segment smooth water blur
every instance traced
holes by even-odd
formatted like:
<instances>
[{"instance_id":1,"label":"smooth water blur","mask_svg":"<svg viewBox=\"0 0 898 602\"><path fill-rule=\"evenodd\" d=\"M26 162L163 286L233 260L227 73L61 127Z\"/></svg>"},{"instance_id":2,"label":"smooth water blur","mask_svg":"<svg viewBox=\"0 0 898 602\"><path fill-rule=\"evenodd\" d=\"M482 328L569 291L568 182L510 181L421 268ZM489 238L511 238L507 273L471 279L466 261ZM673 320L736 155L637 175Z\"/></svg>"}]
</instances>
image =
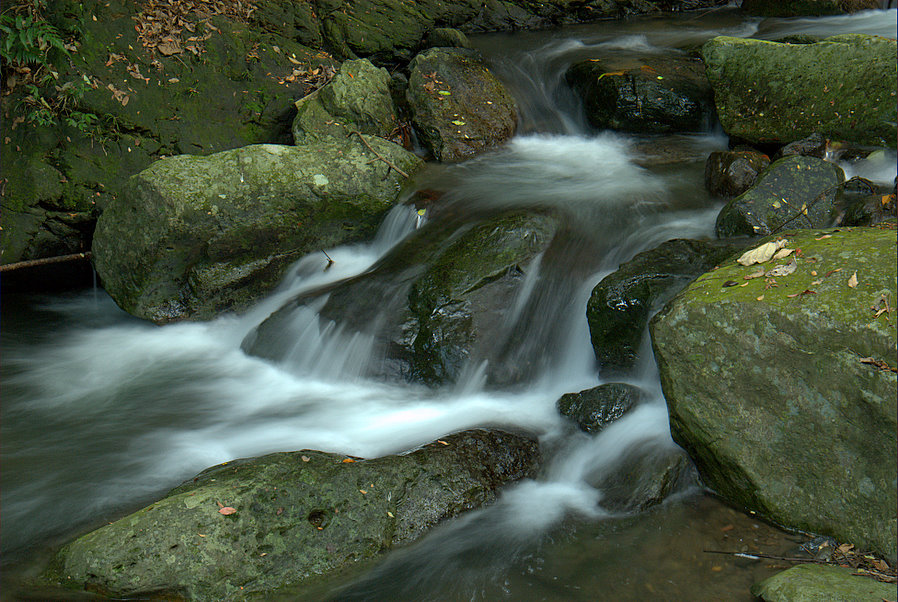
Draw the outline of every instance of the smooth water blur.
<instances>
[{"instance_id":1,"label":"smooth water blur","mask_svg":"<svg viewBox=\"0 0 898 602\"><path fill-rule=\"evenodd\" d=\"M584 309L593 285L634 255L672 238L711 238L721 201L707 196L701 181L706 154L727 145L726 137L715 131L664 137L638 137L590 130L562 78L571 62L598 54L681 53L716 35L785 35L804 21L746 19L731 9L709 13L578 26L561 31L488 36L474 40L514 91L522 112L521 134L501 149L460 165L429 167L418 185L445 193L440 203L473 213L519 207L550 207L565 217L565 242L551 257L543 256L532 268L504 319L520 353L546 357L521 386L511 390L482 387L491 366L475 360L459 382L441 389L367 379L373 340L318 319L315 303L292 315L286 331L293 344L285 355L272 362L243 353L240 342L266 318L298 295L364 272L415 228L415 211L404 206L391 213L373 242L309 255L292 266L280 288L247 313L206 322L153 326L124 314L100 291L52 298L4 295L2 339L2 551L6 563L35 553L35 549L138 508L208 466L241 457L306 448L370 457L406 451L455 431L486 426L522 429L539 437L547 458L541 477L506 488L496 504L443 525L410 549L396 551L336 596L348 599L596 599L613 590L613 599L701 599L718 566L739 586L711 588L707 599L732 599L763 571L733 562L678 564L695 532L708 541L730 532L727 521L706 525L709 516L722 516L747 533L763 529L776 547L786 543L782 535L685 490L679 500L648 514L622 518L603 509L600 483L628 457L672 450L665 405L647 340L641 365L628 378L646 392L648 399L597 436L582 434L560 417L554 405L560 395L598 385ZM638 570L627 578L621 566L641 562L668 567L676 596L658 593L664 582ZM884 181L894 177L894 154L884 153L851 168ZM867 15L815 21L830 33L870 25ZM895 11L876 13L892 21L893 36ZM428 227L442 228L437 211Z\"/></svg>"}]
</instances>

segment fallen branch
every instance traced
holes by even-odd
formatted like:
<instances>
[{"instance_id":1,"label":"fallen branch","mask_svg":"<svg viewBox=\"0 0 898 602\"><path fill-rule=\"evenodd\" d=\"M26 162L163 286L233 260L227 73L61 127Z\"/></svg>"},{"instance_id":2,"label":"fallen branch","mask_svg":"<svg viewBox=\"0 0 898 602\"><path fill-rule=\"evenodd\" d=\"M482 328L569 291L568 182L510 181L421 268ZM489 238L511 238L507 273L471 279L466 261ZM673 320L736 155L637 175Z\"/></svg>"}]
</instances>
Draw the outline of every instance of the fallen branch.
<instances>
[{"instance_id":1,"label":"fallen branch","mask_svg":"<svg viewBox=\"0 0 898 602\"><path fill-rule=\"evenodd\" d=\"M8 271L50 264L72 261L91 258L91 252L84 252L75 254L43 258L23 261L2 265L0 265L0 272Z\"/></svg>"},{"instance_id":2,"label":"fallen branch","mask_svg":"<svg viewBox=\"0 0 898 602\"><path fill-rule=\"evenodd\" d=\"M822 559L810 558L785 557L759 553L735 552L707 550L703 550L704 553L709 553L727 555L751 559L770 559L791 562L827 564L837 564L835 561Z\"/></svg>"},{"instance_id":3,"label":"fallen branch","mask_svg":"<svg viewBox=\"0 0 898 602\"><path fill-rule=\"evenodd\" d=\"M390 167L406 178L411 177L397 166L377 152L365 139L362 133L356 130L352 130L349 135L356 134L359 138L368 149L376 155L379 160L384 162Z\"/></svg>"}]
</instances>

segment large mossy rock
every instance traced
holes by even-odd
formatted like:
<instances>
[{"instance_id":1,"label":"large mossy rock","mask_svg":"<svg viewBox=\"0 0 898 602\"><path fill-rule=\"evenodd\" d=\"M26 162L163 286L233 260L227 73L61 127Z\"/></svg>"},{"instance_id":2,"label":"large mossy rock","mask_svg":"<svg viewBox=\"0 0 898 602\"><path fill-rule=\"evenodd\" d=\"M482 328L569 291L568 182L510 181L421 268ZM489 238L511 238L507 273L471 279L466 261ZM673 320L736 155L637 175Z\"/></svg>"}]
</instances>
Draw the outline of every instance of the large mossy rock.
<instances>
[{"instance_id":1,"label":"large mossy rock","mask_svg":"<svg viewBox=\"0 0 898 602\"><path fill-rule=\"evenodd\" d=\"M514 134L518 122L514 100L504 86L489 70L476 52L457 48L433 48L417 56L410 66L411 71L407 95L415 126L422 141L438 161L456 162L471 158L484 151L502 144Z\"/></svg>"},{"instance_id":2,"label":"large mossy rock","mask_svg":"<svg viewBox=\"0 0 898 602\"><path fill-rule=\"evenodd\" d=\"M148 507L83 536L61 548L47 576L52 580L116 597L150 595L193 600L230 600L262 595L288 585L295 585L414 540L440 521L495 500L499 486L532 475L539 462L538 444L532 439L496 430L461 432L410 453L367 460L309 450L275 454L227 463L208 469Z\"/></svg>"},{"instance_id":3,"label":"large mossy rock","mask_svg":"<svg viewBox=\"0 0 898 602\"><path fill-rule=\"evenodd\" d=\"M787 44L722 36L712 39L703 46L702 55L714 93L716 108L723 129L730 135L755 143L787 143L817 132L827 137L865 144L896 148L896 40L860 34L843 34L812 44Z\"/></svg>"},{"instance_id":4,"label":"large mossy rock","mask_svg":"<svg viewBox=\"0 0 898 602\"><path fill-rule=\"evenodd\" d=\"M321 88L296 102L297 114L293 122L293 135L295 143L300 145L307 139L330 135L346 137L355 131L388 139L399 124L390 91L390 75L386 69L376 67L366 59L344 61L331 81Z\"/></svg>"},{"instance_id":5,"label":"large mossy rock","mask_svg":"<svg viewBox=\"0 0 898 602\"><path fill-rule=\"evenodd\" d=\"M896 558L896 532L896 319L884 310L896 300L896 237L894 229L857 228L838 231L802 230L784 234L790 248L801 248L800 256L760 265L761 271L775 269L782 275L744 279L760 268L729 261L693 283L652 320L651 332L674 439L689 452L707 484L726 499L786 526L823 534Z\"/></svg>"},{"instance_id":6,"label":"large mossy rock","mask_svg":"<svg viewBox=\"0 0 898 602\"><path fill-rule=\"evenodd\" d=\"M896 598L896 588L894 584L881 583L871 578L854 575L852 568L824 565L804 564L792 567L752 586L751 594L767 602L824 602L832 600L840 600L856 602L881 602Z\"/></svg>"},{"instance_id":7,"label":"large mossy rock","mask_svg":"<svg viewBox=\"0 0 898 602\"><path fill-rule=\"evenodd\" d=\"M583 101L589 123L598 128L641 133L660 133L700 131L708 127L714 112L713 97L700 60L687 58L647 57L638 60L633 64L622 65L612 60L594 59L576 63L566 71L566 79Z\"/></svg>"},{"instance_id":8,"label":"large mossy rock","mask_svg":"<svg viewBox=\"0 0 898 602\"><path fill-rule=\"evenodd\" d=\"M601 374L606 377L628 372L636 365L640 346L651 313L661 307L692 280L710 269L741 248L739 244L677 239L663 243L654 249L639 254L606 277L593 289L586 310L592 345Z\"/></svg>"},{"instance_id":9,"label":"large mossy rock","mask_svg":"<svg viewBox=\"0 0 898 602\"><path fill-rule=\"evenodd\" d=\"M779 0L743 0L741 7L747 14L769 17L829 16L855 12L863 10L873 10L881 8L882 4L880 0L791 0L787 1Z\"/></svg>"},{"instance_id":10,"label":"large mossy rock","mask_svg":"<svg viewBox=\"0 0 898 602\"><path fill-rule=\"evenodd\" d=\"M752 188L729 202L717 216L716 230L718 237L747 236L765 236L787 228L820 228L832 225L832 196L824 193L845 181L844 171L836 165L817 158L791 155L773 163L761 173Z\"/></svg>"},{"instance_id":11,"label":"large mossy rock","mask_svg":"<svg viewBox=\"0 0 898 602\"><path fill-rule=\"evenodd\" d=\"M99 220L94 241L94 263L107 291L123 309L134 315L160 323L184 319L209 319L224 311L242 309L274 287L288 264L306 253L371 236L387 210L396 202L405 179L380 160L355 136L351 138L334 138L303 146L256 145L203 157L182 155L158 161L132 179L120 198L108 207ZM410 174L421 166L421 160L398 146L373 136L366 139L379 153Z\"/></svg>"},{"instance_id":12,"label":"large mossy rock","mask_svg":"<svg viewBox=\"0 0 898 602\"><path fill-rule=\"evenodd\" d=\"M369 376L393 380L407 380L435 386L455 382L473 359L489 361L489 382L509 384L532 374L534 367L524 360L507 358L508 314L535 258L549 246L560 224L554 217L538 212L513 211L480 219L473 227L430 223L403 241L367 273L329 289L326 302L320 310L321 329L330 330L335 326L343 332L358 333L374 338L373 361L364 369ZM244 350L267 359L281 360L290 357L298 339L291 327L297 312L306 311L317 295L291 303L272 315L244 340Z\"/></svg>"}]
</instances>

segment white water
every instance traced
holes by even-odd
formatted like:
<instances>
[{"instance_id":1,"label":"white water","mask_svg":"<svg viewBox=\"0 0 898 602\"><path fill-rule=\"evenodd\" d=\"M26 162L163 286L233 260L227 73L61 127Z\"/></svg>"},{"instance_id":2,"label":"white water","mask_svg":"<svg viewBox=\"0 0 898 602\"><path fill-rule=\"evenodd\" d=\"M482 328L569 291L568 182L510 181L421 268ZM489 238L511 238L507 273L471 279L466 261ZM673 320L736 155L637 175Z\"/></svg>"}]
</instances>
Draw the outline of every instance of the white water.
<instances>
[{"instance_id":1,"label":"white water","mask_svg":"<svg viewBox=\"0 0 898 602\"><path fill-rule=\"evenodd\" d=\"M457 581L465 574L464 558L489 558L499 573L512 555L572 514L598 519L606 516L598 483L629 454L672 448L664 403L649 352L630 380L648 392L649 399L594 438L574 431L558 414L554 405L560 395L598 385L583 309L592 286L626 259L671 238L711 236L718 205L701 192L701 164L708 151L725 146L725 138L710 133L665 140L689 148L695 159L673 169L648 169L637 138L587 132L576 114L557 109L560 70L581 52L649 50L688 43L719 33L750 35L758 31L759 19L707 28L687 23L674 31L616 32L553 42L522 52L542 76L536 103L521 129L526 133L498 152L432 177L459 202L481 207L555 206L581 227L584 244L598 253L576 269L561 301L569 308L546 327L553 331L553 357L522 391L484 390L483 365L473 365L457 386L434 390L405 383L380 383L364 378L372 342L361 335L324 329L311 309L295 316L296 346L277 364L244 354L239 344L269 314L299 293L361 273L414 228L414 213L409 209L395 211L374 243L328 250L333 266L322 253L299 260L278 290L248 313L207 322L154 327L125 316L105 297L96 305L92 294L45 302L26 316L30 323L17 329L4 318L3 365L3 553L65 533L73 525L102 522L151 499L208 466L236 458L307 448L371 457L409 450L452 432L482 426L519 428L537 435L551 455L540 478L510 487L493 508L469 515L435 533L427 561L399 556L382 571L396 567L412 588L438 574ZM526 301L540 294L540 276L554 268L542 260L507 317L509 325L520 324ZM894 177L894 155L856 166L885 181ZM421 577L409 577L410 566L422 571ZM555 115L542 122L536 115Z\"/></svg>"}]
</instances>

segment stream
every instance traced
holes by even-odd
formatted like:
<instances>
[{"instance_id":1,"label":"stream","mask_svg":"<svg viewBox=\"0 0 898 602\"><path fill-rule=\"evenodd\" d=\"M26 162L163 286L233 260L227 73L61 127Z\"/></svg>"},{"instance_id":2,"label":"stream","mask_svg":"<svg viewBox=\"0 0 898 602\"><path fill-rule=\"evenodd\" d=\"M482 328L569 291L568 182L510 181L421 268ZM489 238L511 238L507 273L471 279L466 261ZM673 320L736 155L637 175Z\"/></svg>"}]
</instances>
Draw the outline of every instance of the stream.
<instances>
[{"instance_id":1,"label":"stream","mask_svg":"<svg viewBox=\"0 0 898 602\"><path fill-rule=\"evenodd\" d=\"M559 396L599 385L584 310L592 287L630 257L672 238L712 238L721 200L709 197L701 181L708 152L727 148L727 137L711 124L704 133L643 137L591 130L562 77L574 61L603 56L637 57L649 53L683 54L718 34L773 39L788 35L860 32L896 37L896 9L814 19L748 19L732 8L697 14L644 18L569 27L555 31L484 35L471 39L518 100L521 120L517 136L502 148L457 166L429 166L417 181L418 188L442 191L446 205L474 212L549 206L563 214L569 232L564 247L541 261L508 314L503 335L538 367L514 387L487 387L491 366L474 358L457 383L438 389L370 378L371 340L322 325L312 309L296 316L285 336L296 342L277 358L263 359L243 352L242 343L264 319L297 295L361 273L415 229L415 212L406 206L394 208L371 243L328 249L333 267L320 252L298 261L271 295L245 314L157 327L124 314L101 289L49 296L4 294L2 308L2 552L6 585L34 573L56 544L140 508L203 469L222 462L279 451L314 449L369 458L406 451L459 430L484 426L523 430L538 436L547 456L539 477L506 487L496 504L442 524L419 541L306 590L284 593L282 599L401 600L753 600L747 588L786 565L712 553L707 550L785 554L807 538L783 531L725 505L697 487L682 489L660 506L632 516L605 511L598 483L632 455L656 454L660 459L674 446L655 365L646 339L640 364L627 379L647 392L648 399L595 437L574 430L555 410ZM852 165L851 173L890 183L896 172L894 152L887 163ZM42 599L39 593L3 586L3 599ZM438 212L427 227L442 228Z\"/></svg>"}]
</instances>

